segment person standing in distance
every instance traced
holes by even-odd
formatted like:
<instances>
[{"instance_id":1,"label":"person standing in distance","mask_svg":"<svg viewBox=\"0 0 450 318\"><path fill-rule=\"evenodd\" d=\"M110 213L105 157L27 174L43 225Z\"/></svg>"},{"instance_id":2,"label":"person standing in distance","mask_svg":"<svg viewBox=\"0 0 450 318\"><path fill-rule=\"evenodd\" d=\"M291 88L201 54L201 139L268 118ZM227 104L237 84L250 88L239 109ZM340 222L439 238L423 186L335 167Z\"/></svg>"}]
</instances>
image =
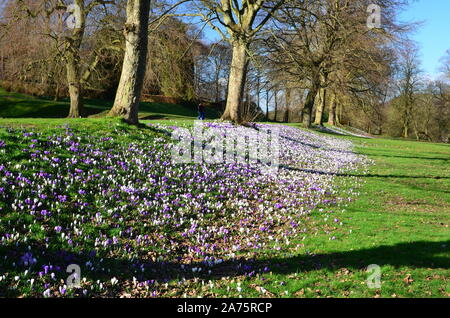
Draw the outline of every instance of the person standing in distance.
<instances>
[{"instance_id":1,"label":"person standing in distance","mask_svg":"<svg viewBox=\"0 0 450 318\"><path fill-rule=\"evenodd\" d=\"M198 106L198 119L200 120L204 120L205 118L205 107L203 102L200 102Z\"/></svg>"}]
</instances>

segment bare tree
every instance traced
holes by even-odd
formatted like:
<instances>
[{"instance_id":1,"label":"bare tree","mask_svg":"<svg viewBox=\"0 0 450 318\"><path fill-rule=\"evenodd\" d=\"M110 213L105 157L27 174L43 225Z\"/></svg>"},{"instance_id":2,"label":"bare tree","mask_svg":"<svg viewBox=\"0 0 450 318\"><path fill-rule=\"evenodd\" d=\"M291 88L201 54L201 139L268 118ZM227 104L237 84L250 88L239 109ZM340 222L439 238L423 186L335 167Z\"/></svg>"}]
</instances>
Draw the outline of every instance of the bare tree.
<instances>
[{"instance_id":1,"label":"bare tree","mask_svg":"<svg viewBox=\"0 0 450 318\"><path fill-rule=\"evenodd\" d=\"M74 0L70 6L68 1L60 0L51 0L47 1L43 0L36 1L24 0L15 0L10 3L15 7L15 19L10 20L13 23L20 18L32 19L36 22L44 20L47 20L46 29L42 31L47 36L55 41L55 45L58 54L64 62L66 71L66 76L70 99L70 108L68 116L72 118L79 117L84 115L82 92L83 75L89 78L90 69L83 70L82 66L81 49L85 34L88 16L96 7L114 3L114 1L104 0L94 0L89 2L84 0Z\"/></svg>"},{"instance_id":2,"label":"bare tree","mask_svg":"<svg viewBox=\"0 0 450 318\"><path fill-rule=\"evenodd\" d=\"M417 49L412 45L403 49L400 53L399 71L398 76L399 76L397 85L399 93L399 99L397 104L399 109L399 113L403 132L403 137L408 138L409 134L409 130L412 123L413 109L416 100L417 92L419 91L421 82L419 64L417 56Z\"/></svg>"},{"instance_id":3,"label":"bare tree","mask_svg":"<svg viewBox=\"0 0 450 318\"><path fill-rule=\"evenodd\" d=\"M310 127L313 116L312 112L314 105L318 105L315 115L317 125L323 122L322 116L325 112L325 103L315 103L318 92L341 80L341 86L349 86L353 80L362 83L361 78L368 79L362 74L365 67L364 62L372 66L373 53L378 53L370 47L379 48L386 44L400 29L394 22L398 7L402 5L403 1L383 0L374 1L382 7L384 25L382 30L369 30L366 25L367 16L366 11L369 2L364 0L330 0L316 1L312 0L298 1L288 1L277 13L272 35L266 42L271 49L269 56L273 63L279 65L278 70L306 89L307 93L302 113L304 127ZM383 69L377 63L376 67ZM343 73L338 77L337 72Z\"/></svg>"},{"instance_id":4,"label":"bare tree","mask_svg":"<svg viewBox=\"0 0 450 318\"><path fill-rule=\"evenodd\" d=\"M281 9L276 17L278 23L272 32L272 36L267 41L272 50L270 56L273 62L280 65L278 70L288 75L292 81L297 81L300 86L306 86L307 94L302 112L304 127L310 127L312 119L312 110L320 88L326 86L329 74L335 61L334 56L340 45L348 39L348 20L342 18L350 6L348 1L318 1L308 0L306 1L290 1Z\"/></svg>"},{"instance_id":5,"label":"bare tree","mask_svg":"<svg viewBox=\"0 0 450 318\"><path fill-rule=\"evenodd\" d=\"M225 110L221 119L232 121L238 123L242 123L242 103L249 59L249 53L250 45L258 31L268 22L274 13L283 4L283 0L274 1L260 0L230 1L223 0L200 0L201 4L197 6L201 15L211 26L215 30L221 35L223 39L228 41L232 48L232 58L228 83L227 102ZM225 27L226 33L221 30L221 26ZM215 24L216 20L219 25Z\"/></svg>"},{"instance_id":6,"label":"bare tree","mask_svg":"<svg viewBox=\"0 0 450 318\"><path fill-rule=\"evenodd\" d=\"M229 46L223 43L219 42L220 43L214 43L211 48L209 55L211 58L214 67L212 73L214 77L213 79L214 85L214 100L216 103L221 101L222 97L221 96L221 84L223 78L229 76L229 68L231 60L231 54Z\"/></svg>"}]
</instances>

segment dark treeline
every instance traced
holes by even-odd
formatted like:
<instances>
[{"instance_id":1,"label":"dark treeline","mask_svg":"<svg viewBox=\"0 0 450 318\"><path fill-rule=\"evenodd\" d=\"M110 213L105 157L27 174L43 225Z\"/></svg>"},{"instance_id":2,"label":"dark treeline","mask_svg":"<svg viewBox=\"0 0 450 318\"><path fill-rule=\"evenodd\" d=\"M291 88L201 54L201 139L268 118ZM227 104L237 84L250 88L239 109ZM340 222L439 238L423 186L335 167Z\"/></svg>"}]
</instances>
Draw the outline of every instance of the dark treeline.
<instances>
[{"instance_id":1,"label":"dark treeline","mask_svg":"<svg viewBox=\"0 0 450 318\"><path fill-rule=\"evenodd\" d=\"M0 17L0 77L3 88L35 95L70 97L71 105L69 117L83 116L83 98L94 97L115 100L110 116L121 116L131 123L136 123L139 100L142 94L162 95L188 101L207 101L223 107L223 119L241 123L257 120L270 120L284 122L301 122L307 127L324 124L352 126L370 133L448 143L449 111L450 49L441 61L442 76L434 80L427 79L421 70L417 46L407 38L420 24L404 24L398 21L398 14L409 5L407 0L257 0L237 1L191 0L180 1L118 0L5 0ZM212 43L204 36L205 27L215 30L222 40Z\"/></svg>"}]
</instances>

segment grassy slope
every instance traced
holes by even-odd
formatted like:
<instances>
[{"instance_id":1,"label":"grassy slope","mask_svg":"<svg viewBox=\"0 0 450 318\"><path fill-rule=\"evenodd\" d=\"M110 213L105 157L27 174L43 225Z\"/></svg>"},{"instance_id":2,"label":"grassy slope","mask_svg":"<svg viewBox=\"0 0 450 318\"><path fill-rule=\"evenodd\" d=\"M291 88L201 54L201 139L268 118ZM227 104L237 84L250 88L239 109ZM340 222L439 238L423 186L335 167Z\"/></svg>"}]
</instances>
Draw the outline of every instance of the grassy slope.
<instances>
[{"instance_id":1,"label":"grassy slope","mask_svg":"<svg viewBox=\"0 0 450 318\"><path fill-rule=\"evenodd\" d=\"M306 223L309 234L283 249L283 253L268 251L264 259L257 259L254 267L269 266L270 272L251 278L241 276L216 281L213 294L225 296L262 296L260 286L267 290L264 296L305 297L393 297L448 297L450 293L449 283L450 245L449 225L450 195L450 146L446 145L384 139L365 139L346 137L337 138L351 138L357 146L356 150L376 160L369 174L362 177L365 181L357 200L328 216L325 212L315 211ZM56 120L36 119L0 119L0 125L29 125L41 127L60 125L67 122L72 125L92 129L105 121L101 119ZM382 270L382 289L368 289L366 283L367 274L364 269L370 264L379 264ZM204 287L194 286L197 290L193 295L211 295L211 291L206 292ZM188 121L171 121L163 121L168 124L188 124ZM343 226L333 224L333 218L339 218ZM238 292L238 281L243 291Z\"/></svg>"},{"instance_id":2,"label":"grassy slope","mask_svg":"<svg viewBox=\"0 0 450 318\"><path fill-rule=\"evenodd\" d=\"M63 118L68 115L69 107L69 102L67 99L56 102L52 99L44 98L32 97L22 94L7 92L0 87L0 118ZM196 108L183 105L163 103L152 103L142 102L140 106L140 111L139 116L143 119L193 119L198 116ZM112 107L112 102L100 100L85 100L85 107L88 115L97 116L105 114ZM212 109L206 109L206 116L208 119L217 118L218 116L217 112Z\"/></svg>"},{"instance_id":3,"label":"grassy slope","mask_svg":"<svg viewBox=\"0 0 450 318\"><path fill-rule=\"evenodd\" d=\"M270 272L251 278L235 277L221 281L217 280L213 290L215 294L231 296L261 296L261 286L268 291L265 295L296 297L336 296L341 297L382 297L401 296L424 297L430 296L441 297L450 296L450 232L448 227L450 219L450 146L446 145L386 139L364 139L349 137L337 137L352 139L357 146L356 150L375 160L369 175L361 177L366 181L357 200L326 218L325 212L315 211L307 222L309 234L290 245L298 248L285 248L282 254L268 252L265 258L255 261L270 267ZM34 99L23 95L8 93L0 90L0 117L63 117L67 109L67 102L55 102L43 99ZM14 119L0 119L0 125L38 126L45 127L65 124L83 127L87 130L94 129L105 119L42 119L18 118ZM172 104L169 112L166 105L147 104L142 107L144 117L171 119L162 121L167 124L188 123L197 113L193 110L187 110ZM382 269L382 289L368 289L365 282L367 275L365 268L370 264L379 264ZM87 104L101 112L111 105L90 100ZM343 222L343 226L336 225L331 221L337 217ZM204 288L198 285L198 294L205 294ZM238 293L237 281L241 281L242 292Z\"/></svg>"},{"instance_id":4,"label":"grassy slope","mask_svg":"<svg viewBox=\"0 0 450 318\"><path fill-rule=\"evenodd\" d=\"M336 211L330 218L339 218L345 225L332 228L324 213L317 211L313 213L308 226L315 234L297 242L301 247L297 250L287 250L283 256L267 257L267 263L272 272L255 279L246 279L241 284L243 296L261 296L261 287L267 290L269 295L298 297L450 297L450 232L448 227L450 222L450 146L446 145L382 139L365 139L344 137L353 140L357 145L356 150L375 160L375 164L368 175L363 177L365 181L359 197L342 211ZM367 274L365 270L369 264L377 264L382 268L381 289L369 289L366 284ZM234 287L231 292L235 297L239 294ZM221 288L219 293L230 294L225 289Z\"/></svg>"}]
</instances>

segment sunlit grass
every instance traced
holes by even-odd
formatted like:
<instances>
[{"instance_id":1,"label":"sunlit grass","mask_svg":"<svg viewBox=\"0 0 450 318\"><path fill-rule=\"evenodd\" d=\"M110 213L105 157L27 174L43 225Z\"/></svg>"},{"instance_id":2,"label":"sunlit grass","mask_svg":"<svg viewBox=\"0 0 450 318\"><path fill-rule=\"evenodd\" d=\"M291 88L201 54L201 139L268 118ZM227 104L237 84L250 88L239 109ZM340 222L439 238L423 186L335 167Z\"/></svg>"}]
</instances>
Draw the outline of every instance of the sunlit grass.
<instances>
[{"instance_id":1,"label":"sunlit grass","mask_svg":"<svg viewBox=\"0 0 450 318\"><path fill-rule=\"evenodd\" d=\"M450 222L450 145L387 139L367 139L337 136L354 141L356 151L368 156L375 161L368 174L359 176L365 184L354 192L359 195L345 206L338 207L332 213L316 210L303 222L308 234L300 235L279 251L267 250L265 254L259 254L254 261L254 267L268 269L253 276L240 275L222 279L205 277L205 285L194 281L189 287L189 296L300 297L449 297L450 232L448 227ZM139 127L128 127L115 119L44 119L18 118L14 119L0 119L0 126L8 126L54 130L58 126L67 124L76 129L106 133L117 126L131 136ZM368 289L366 267L374 263L381 267L381 289ZM168 120L151 120L146 122L182 126L192 126L193 120L173 118ZM183 292L174 288L172 295L182 296ZM35 235L39 236L38 228Z\"/></svg>"}]
</instances>

